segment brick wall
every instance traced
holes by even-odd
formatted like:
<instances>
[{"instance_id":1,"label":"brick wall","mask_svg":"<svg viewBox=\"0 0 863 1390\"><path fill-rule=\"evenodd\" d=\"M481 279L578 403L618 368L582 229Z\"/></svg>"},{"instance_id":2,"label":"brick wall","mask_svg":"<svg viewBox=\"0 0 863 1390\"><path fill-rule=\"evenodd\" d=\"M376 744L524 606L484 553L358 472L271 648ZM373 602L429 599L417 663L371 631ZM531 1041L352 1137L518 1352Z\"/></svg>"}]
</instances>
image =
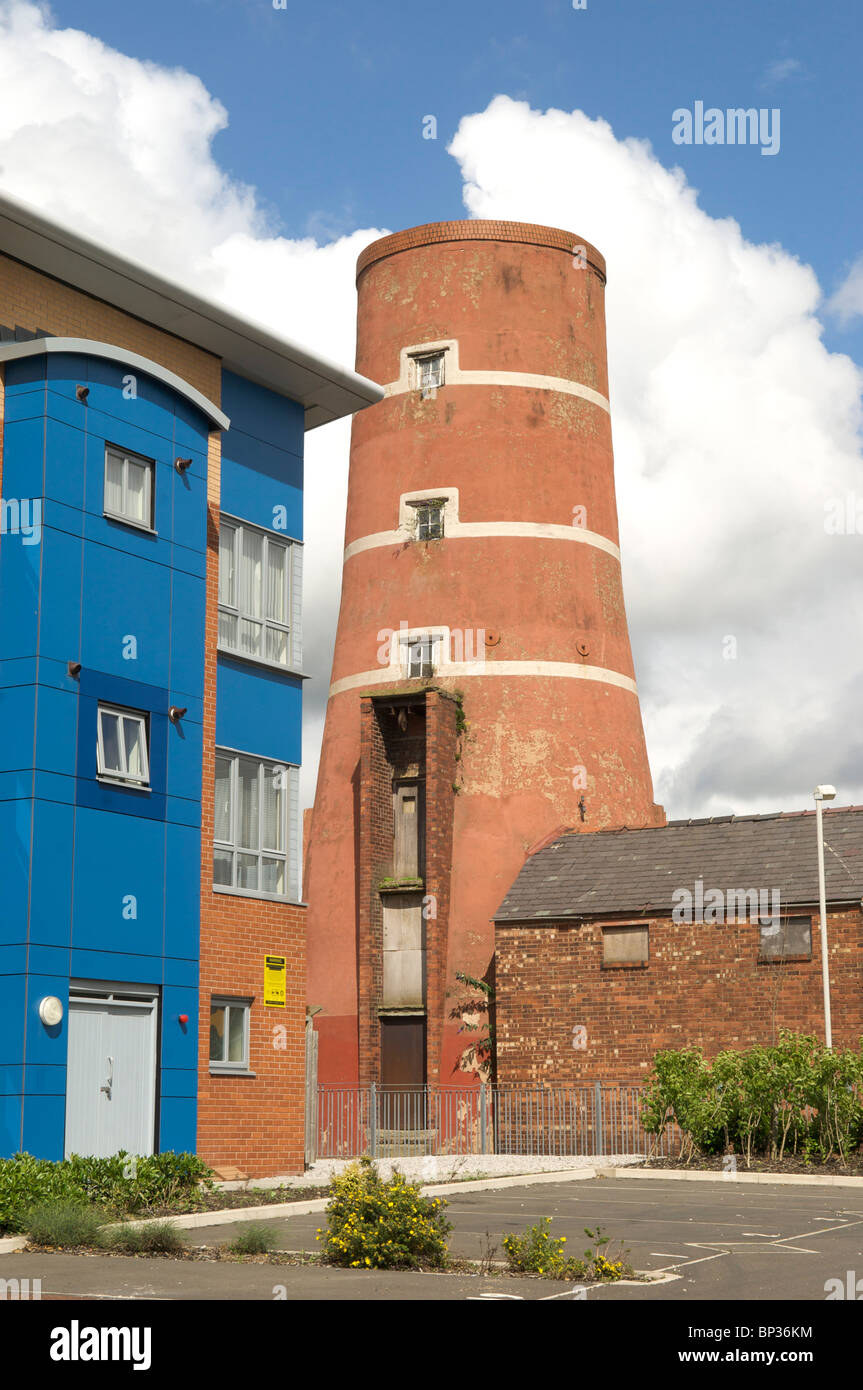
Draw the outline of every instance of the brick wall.
<instances>
[{"instance_id":1,"label":"brick wall","mask_svg":"<svg viewBox=\"0 0 863 1390\"><path fill-rule=\"evenodd\" d=\"M208 477L208 522L206 658L203 742L199 1071L198 1153L211 1166L236 1165L254 1177L303 1172L304 1158L305 906L212 892L218 612L218 543L220 480L220 458L217 441L210 454ZM209 1074L209 1011L213 994L251 998L249 1059L254 1078ZM269 953L287 956L285 1009L263 1006L264 957Z\"/></svg>"},{"instance_id":2,"label":"brick wall","mask_svg":"<svg viewBox=\"0 0 863 1390\"><path fill-rule=\"evenodd\" d=\"M496 925L498 1076L502 1082L526 1084L571 1082L590 1079L629 1080L645 1077L657 1049L699 1045L710 1057L721 1049L771 1043L783 1027L824 1037L818 912L800 909L812 918L812 959L770 963L759 959L758 924L734 921L720 926L672 923L670 917L649 919L649 964L602 967L602 922ZM855 1046L863 1030L863 912L855 909L828 913L828 930L833 1036L835 1047ZM586 1029L586 1048L573 1047L574 1028Z\"/></svg>"},{"instance_id":3,"label":"brick wall","mask_svg":"<svg viewBox=\"0 0 863 1390\"><path fill-rule=\"evenodd\" d=\"M0 254L0 322L9 327L19 326L33 332L44 330L54 336L86 338L109 343L149 358L182 377L216 404L220 403L221 363L219 358L181 339L77 289L5 256Z\"/></svg>"},{"instance_id":4,"label":"brick wall","mask_svg":"<svg viewBox=\"0 0 863 1390\"><path fill-rule=\"evenodd\" d=\"M429 1084L453 1082L451 1077L441 1075L441 1055L444 1029L454 1025L446 1016L446 978L448 951L450 900L450 883L453 853L453 814L458 763L456 757L458 742L457 728L458 704L446 691L430 691L427 696L426 863L426 894L430 896L429 913L434 908L435 916L429 915L426 921L427 963L427 1007L429 1024L427 1039L427 1079Z\"/></svg>"}]
</instances>

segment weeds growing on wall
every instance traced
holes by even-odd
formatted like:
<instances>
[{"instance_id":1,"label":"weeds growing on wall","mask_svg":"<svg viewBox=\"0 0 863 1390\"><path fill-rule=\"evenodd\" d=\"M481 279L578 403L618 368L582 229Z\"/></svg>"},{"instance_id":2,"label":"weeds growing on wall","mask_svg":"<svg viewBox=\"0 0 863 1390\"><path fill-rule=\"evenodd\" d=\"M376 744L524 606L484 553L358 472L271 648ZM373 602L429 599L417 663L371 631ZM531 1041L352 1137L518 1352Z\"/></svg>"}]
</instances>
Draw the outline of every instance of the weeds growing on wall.
<instances>
[{"instance_id":1,"label":"weeds growing on wall","mask_svg":"<svg viewBox=\"0 0 863 1390\"><path fill-rule=\"evenodd\" d=\"M734 1153L743 1155L748 1165L754 1155L779 1160L791 1155L811 1159L848 1158L863 1141L863 1048L830 1051L813 1037L785 1030L775 1046L720 1052L711 1064L697 1048L657 1052L642 1117L644 1128L658 1139L673 1120L682 1134L680 1157L690 1160L700 1154Z\"/></svg>"}]
</instances>

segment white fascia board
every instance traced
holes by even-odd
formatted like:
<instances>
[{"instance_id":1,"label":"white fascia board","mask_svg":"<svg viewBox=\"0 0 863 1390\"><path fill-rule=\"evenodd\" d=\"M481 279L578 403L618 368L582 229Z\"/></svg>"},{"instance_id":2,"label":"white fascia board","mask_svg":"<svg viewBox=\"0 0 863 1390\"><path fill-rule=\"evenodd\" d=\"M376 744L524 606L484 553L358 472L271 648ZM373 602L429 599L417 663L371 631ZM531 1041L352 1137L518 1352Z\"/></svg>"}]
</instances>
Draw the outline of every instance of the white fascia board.
<instances>
[{"instance_id":1,"label":"white fascia board","mask_svg":"<svg viewBox=\"0 0 863 1390\"><path fill-rule=\"evenodd\" d=\"M65 353L99 357L117 362L157 379L195 405L215 427L227 431L230 427L230 420L216 405L185 380L157 363L138 354L111 344L85 339L52 337L0 344L0 362L40 355Z\"/></svg>"},{"instance_id":2,"label":"white fascia board","mask_svg":"<svg viewBox=\"0 0 863 1390\"><path fill-rule=\"evenodd\" d=\"M351 414L383 398L383 388L376 383L191 292L134 261L119 256L49 220L32 207L0 195L0 251L219 357L224 367L304 406L307 429Z\"/></svg>"}]
</instances>

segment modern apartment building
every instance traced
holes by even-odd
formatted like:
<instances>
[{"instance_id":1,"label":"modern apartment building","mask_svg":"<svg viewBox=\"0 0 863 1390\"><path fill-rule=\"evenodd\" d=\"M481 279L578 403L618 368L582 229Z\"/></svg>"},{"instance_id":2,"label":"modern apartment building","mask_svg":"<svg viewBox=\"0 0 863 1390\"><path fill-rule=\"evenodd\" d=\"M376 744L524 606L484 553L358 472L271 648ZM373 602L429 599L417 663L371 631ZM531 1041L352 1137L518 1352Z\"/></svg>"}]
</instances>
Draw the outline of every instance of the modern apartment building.
<instances>
[{"instance_id":1,"label":"modern apartment building","mask_svg":"<svg viewBox=\"0 0 863 1390\"><path fill-rule=\"evenodd\" d=\"M257 1175L303 1167L304 908L300 901L298 784L302 709L303 446L304 432L380 399L376 385L181 289L7 199L0 199L0 852L4 904L0 922L0 1153L65 1154L196 1150L212 1164L236 1163Z\"/></svg>"}]
</instances>

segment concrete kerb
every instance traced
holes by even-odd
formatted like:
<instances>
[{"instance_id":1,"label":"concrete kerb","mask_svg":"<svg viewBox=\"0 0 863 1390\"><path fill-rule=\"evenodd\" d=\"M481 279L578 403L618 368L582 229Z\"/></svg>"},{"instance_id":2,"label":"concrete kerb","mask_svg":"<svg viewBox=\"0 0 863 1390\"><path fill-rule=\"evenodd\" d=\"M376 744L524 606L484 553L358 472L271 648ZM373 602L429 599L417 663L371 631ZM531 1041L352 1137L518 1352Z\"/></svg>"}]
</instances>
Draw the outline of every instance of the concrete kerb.
<instances>
[{"instance_id":1,"label":"concrete kerb","mask_svg":"<svg viewBox=\"0 0 863 1390\"><path fill-rule=\"evenodd\" d=\"M763 1184L799 1186L863 1188L863 1177L808 1174L728 1173L705 1171L643 1169L629 1166L597 1166L590 1168L566 1169L497 1178L423 1185L422 1192L430 1196L440 1196L600 1178ZM160 1222L167 1222L181 1229L190 1229L218 1225L241 1224L245 1222L319 1213L326 1210L328 1198L141 1219L136 1221L115 1224L128 1227L144 1227ZM0 1254L23 1250L28 1244L25 1236L0 1237Z\"/></svg>"}]
</instances>

